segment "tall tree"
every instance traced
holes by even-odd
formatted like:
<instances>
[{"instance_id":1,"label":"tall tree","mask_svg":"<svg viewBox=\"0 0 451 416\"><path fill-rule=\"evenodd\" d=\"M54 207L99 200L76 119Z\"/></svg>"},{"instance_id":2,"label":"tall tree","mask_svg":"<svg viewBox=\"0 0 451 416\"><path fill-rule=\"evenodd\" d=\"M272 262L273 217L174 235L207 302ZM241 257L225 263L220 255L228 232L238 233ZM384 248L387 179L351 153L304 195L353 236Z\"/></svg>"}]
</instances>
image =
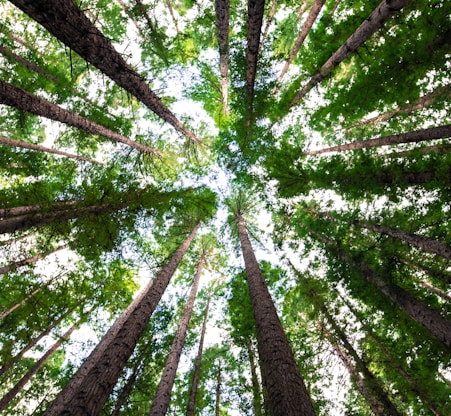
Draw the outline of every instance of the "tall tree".
<instances>
[{"instance_id":1,"label":"tall tree","mask_svg":"<svg viewBox=\"0 0 451 416\"><path fill-rule=\"evenodd\" d=\"M223 110L224 114L228 115L229 109L228 97L229 71L229 35L230 5L230 0L215 0L216 25L218 36L218 41L220 65L221 85L221 90Z\"/></svg>"}]
</instances>

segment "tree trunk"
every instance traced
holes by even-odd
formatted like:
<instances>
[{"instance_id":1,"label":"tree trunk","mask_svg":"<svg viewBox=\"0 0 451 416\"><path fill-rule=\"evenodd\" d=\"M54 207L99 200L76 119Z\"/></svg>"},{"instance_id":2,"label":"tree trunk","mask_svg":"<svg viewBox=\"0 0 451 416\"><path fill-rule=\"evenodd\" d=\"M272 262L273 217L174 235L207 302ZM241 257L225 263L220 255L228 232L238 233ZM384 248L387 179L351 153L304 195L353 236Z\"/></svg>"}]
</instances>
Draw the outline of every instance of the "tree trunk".
<instances>
[{"instance_id":1,"label":"tree trunk","mask_svg":"<svg viewBox=\"0 0 451 416\"><path fill-rule=\"evenodd\" d=\"M220 61L221 88L223 111L226 116L229 112L228 103L229 63L228 65L229 57L229 31L230 9L230 0L215 0L216 25L218 34L218 41Z\"/></svg>"},{"instance_id":2,"label":"tree trunk","mask_svg":"<svg viewBox=\"0 0 451 416\"><path fill-rule=\"evenodd\" d=\"M220 416L220 411L221 391L221 384L222 380L221 369L220 363L219 363L217 368L217 372L215 396L215 416Z\"/></svg>"},{"instance_id":3,"label":"tree trunk","mask_svg":"<svg viewBox=\"0 0 451 416\"><path fill-rule=\"evenodd\" d=\"M355 367L352 365L351 360L348 359L349 366L354 367L350 372L351 376L359 375L355 380L357 386L375 415L380 416L390 415L391 416L400 416L396 408L380 385L378 381L368 368L366 364L358 354L350 343L342 329L338 325L324 304L322 304L321 309L333 331L334 335L339 339L349 355L354 359ZM326 331L325 334L334 348L338 347L334 341L333 336Z\"/></svg>"},{"instance_id":4,"label":"tree trunk","mask_svg":"<svg viewBox=\"0 0 451 416\"><path fill-rule=\"evenodd\" d=\"M266 377L268 393L273 416L286 416L302 414L306 416L315 414L312 404L303 380L300 374L290 346L279 319L274 305L252 248L241 212L236 212L236 218L239 238L246 268L246 272L256 325L259 354Z\"/></svg>"},{"instance_id":5,"label":"tree trunk","mask_svg":"<svg viewBox=\"0 0 451 416\"><path fill-rule=\"evenodd\" d=\"M56 155L62 156L79 161L85 161L91 163L97 164L104 165L104 163L91 158L86 157L73 154L63 151L46 147L44 146L22 141L11 139L0 135L0 145L4 145L14 147L33 150Z\"/></svg>"},{"instance_id":6,"label":"tree trunk","mask_svg":"<svg viewBox=\"0 0 451 416\"><path fill-rule=\"evenodd\" d=\"M110 130L104 126L69 111L24 90L0 80L0 103L56 121L78 128L91 134L95 134L129 146L143 152L161 156L161 152L148 146L143 145Z\"/></svg>"},{"instance_id":7,"label":"tree trunk","mask_svg":"<svg viewBox=\"0 0 451 416\"><path fill-rule=\"evenodd\" d=\"M347 58L373 34L389 20L392 16L398 12L407 4L409 0L383 0L371 14L346 41L323 65L317 73L309 81L294 98L290 103L290 107L292 107L301 101L310 90L328 76L328 74L344 60Z\"/></svg>"},{"instance_id":8,"label":"tree trunk","mask_svg":"<svg viewBox=\"0 0 451 416\"><path fill-rule=\"evenodd\" d=\"M298 53L302 46L307 36L319 14L326 0L315 0L313 5L301 31L300 31L287 60L277 79L276 84L272 92L273 95L277 91L277 86L282 80Z\"/></svg>"},{"instance_id":9,"label":"tree trunk","mask_svg":"<svg viewBox=\"0 0 451 416\"><path fill-rule=\"evenodd\" d=\"M251 343L248 338L246 341L246 348L248 353L251 372L252 389L253 395L253 400L254 416L263 416L262 409L262 405L260 385L257 374L255 359L255 355Z\"/></svg>"},{"instance_id":10,"label":"tree trunk","mask_svg":"<svg viewBox=\"0 0 451 416\"><path fill-rule=\"evenodd\" d=\"M246 59L246 79L248 106L249 116L251 116L253 105L254 88L256 73L258 56L263 16L264 12L265 0L248 0L247 40Z\"/></svg>"},{"instance_id":11,"label":"tree trunk","mask_svg":"<svg viewBox=\"0 0 451 416\"><path fill-rule=\"evenodd\" d=\"M58 325L67 317L82 303L87 299L83 299L79 304L71 308L64 313L35 338L31 341L19 352L8 361L0 370L0 376L7 372L16 362L23 357L25 353L32 349L42 339L49 334L51 330L55 328Z\"/></svg>"},{"instance_id":12,"label":"tree trunk","mask_svg":"<svg viewBox=\"0 0 451 416\"><path fill-rule=\"evenodd\" d=\"M386 227L382 225L365 223L357 221L353 221L353 224L363 228L401 240L412 246L420 249L443 257L447 259L451 259L451 248L440 241L419 235L415 234L410 234L398 229Z\"/></svg>"},{"instance_id":13,"label":"tree trunk","mask_svg":"<svg viewBox=\"0 0 451 416\"><path fill-rule=\"evenodd\" d=\"M179 34L179 30L177 20L175 16L175 14L171 4L171 1L169 0L165 0L167 7L169 11L171 17L173 21L176 31L177 34Z\"/></svg>"},{"instance_id":14,"label":"tree trunk","mask_svg":"<svg viewBox=\"0 0 451 416\"><path fill-rule=\"evenodd\" d=\"M439 96L443 95L444 97L448 97L451 93L451 84L448 84L442 87L439 87L410 104L403 107L399 107L395 109L366 120L363 120L353 125L346 129L348 131L355 128L363 126L369 124L377 124L383 121L389 120L397 114L402 113L410 114L415 111L421 110L433 103L435 99Z\"/></svg>"},{"instance_id":15,"label":"tree trunk","mask_svg":"<svg viewBox=\"0 0 451 416\"><path fill-rule=\"evenodd\" d=\"M0 267L0 275L4 274L23 266L37 262L37 261L46 257L61 250L65 249L69 246L68 245L64 245L56 248L43 253L39 254L36 255L23 260L18 261L2 267Z\"/></svg>"},{"instance_id":16,"label":"tree trunk","mask_svg":"<svg viewBox=\"0 0 451 416\"><path fill-rule=\"evenodd\" d=\"M0 218L11 218L11 217L27 215L37 213L44 210L59 211L74 206L74 205L82 203L82 201L76 200L71 200L67 201L59 201L53 202L47 206L38 204L38 205L21 206L17 207L4 208L0 209Z\"/></svg>"},{"instance_id":17,"label":"tree trunk","mask_svg":"<svg viewBox=\"0 0 451 416\"><path fill-rule=\"evenodd\" d=\"M198 222L190 234L174 253L166 265L160 269L155 278L134 300L116 321L104 336L100 342L67 384L44 414L50 416L69 414L76 416L95 415L99 414L134 349L150 318L170 281L172 276L200 227Z\"/></svg>"},{"instance_id":18,"label":"tree trunk","mask_svg":"<svg viewBox=\"0 0 451 416\"><path fill-rule=\"evenodd\" d=\"M208 296L207 303L205 311L201 334L197 355L195 361L194 368L194 372L192 382L190 388L188 403L187 407L186 416L194 416L196 400L197 391L200 378L201 363L202 361L203 347L206 330L207 320L208 322L208 316L210 301L210 296Z\"/></svg>"},{"instance_id":19,"label":"tree trunk","mask_svg":"<svg viewBox=\"0 0 451 416\"><path fill-rule=\"evenodd\" d=\"M11 2L43 26L63 43L81 56L85 60L93 65L144 104L157 115L170 124L178 131L195 143L199 143L199 139L180 122L161 100L149 87L142 77L135 72L115 49L111 43L90 21L72 0L36 0L32 2L25 0L11 0Z\"/></svg>"},{"instance_id":20,"label":"tree trunk","mask_svg":"<svg viewBox=\"0 0 451 416\"><path fill-rule=\"evenodd\" d=\"M308 155L313 155L332 152L338 152L342 151L369 148L388 145L394 145L402 143L415 143L446 138L451 136L451 124L441 126L427 129L426 129L409 132L366 140L335 146L318 150L303 152Z\"/></svg>"},{"instance_id":21,"label":"tree trunk","mask_svg":"<svg viewBox=\"0 0 451 416\"><path fill-rule=\"evenodd\" d=\"M451 296L448 294L442 291L431 284L428 282L422 281L418 283L421 285L421 286L434 293L441 298L446 301L449 302L451 301Z\"/></svg>"},{"instance_id":22,"label":"tree trunk","mask_svg":"<svg viewBox=\"0 0 451 416\"><path fill-rule=\"evenodd\" d=\"M153 401L149 412L149 416L165 416L170 402L171 394L177 371L180 358L184 344L196 297L205 258L201 257L198 263L196 272L192 287L180 322L169 354Z\"/></svg>"},{"instance_id":23,"label":"tree trunk","mask_svg":"<svg viewBox=\"0 0 451 416\"><path fill-rule=\"evenodd\" d=\"M8 393L4 395L0 402L0 412L4 411L8 406L9 404L38 371L42 368L49 358L55 353L62 343L68 340L74 330L78 327L81 322L81 319L76 323L63 335L59 339L28 371L14 386Z\"/></svg>"},{"instance_id":24,"label":"tree trunk","mask_svg":"<svg viewBox=\"0 0 451 416\"><path fill-rule=\"evenodd\" d=\"M272 0L272 1L266 22L262 37L260 43L259 52L259 56L262 52L262 49L266 40L269 30L271 24L277 7L277 4L278 0Z\"/></svg>"},{"instance_id":25,"label":"tree trunk","mask_svg":"<svg viewBox=\"0 0 451 416\"><path fill-rule=\"evenodd\" d=\"M371 328L367 324L362 317L360 313L356 311L344 297L337 292L339 296L360 323L365 331L373 340L389 361L391 365L407 382L412 390L421 400L424 404L428 406L432 414L436 416L445 416L439 412L436 407L427 397L427 395L424 391L407 372L400 363L387 349L383 343Z\"/></svg>"}]
</instances>

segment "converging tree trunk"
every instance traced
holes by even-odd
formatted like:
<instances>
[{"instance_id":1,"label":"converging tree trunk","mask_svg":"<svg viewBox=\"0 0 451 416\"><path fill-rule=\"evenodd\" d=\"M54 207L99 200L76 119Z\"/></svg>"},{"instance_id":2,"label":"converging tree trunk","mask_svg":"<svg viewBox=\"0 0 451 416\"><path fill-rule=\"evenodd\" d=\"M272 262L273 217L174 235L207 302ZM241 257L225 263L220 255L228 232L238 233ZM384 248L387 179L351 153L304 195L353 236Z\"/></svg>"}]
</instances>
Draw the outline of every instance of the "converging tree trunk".
<instances>
[{"instance_id":1,"label":"converging tree trunk","mask_svg":"<svg viewBox=\"0 0 451 416\"><path fill-rule=\"evenodd\" d=\"M208 296L207 303L204 314L204 318L202 326L202 330L197 353L194 365L194 369L193 376L190 388L188 403L187 407L186 416L195 416L195 409L198 386L200 378L200 373L202 360L204 340L206 331L210 301L210 296Z\"/></svg>"},{"instance_id":2,"label":"converging tree trunk","mask_svg":"<svg viewBox=\"0 0 451 416\"><path fill-rule=\"evenodd\" d=\"M32 2L25 0L11 0L11 2L43 26L63 43L89 62L148 107L152 111L189 139L195 143L199 143L199 139L183 125L150 88L143 78L134 71L114 48L110 41L96 28L80 9L73 0L37 0Z\"/></svg>"},{"instance_id":3,"label":"converging tree trunk","mask_svg":"<svg viewBox=\"0 0 451 416\"><path fill-rule=\"evenodd\" d=\"M451 136L451 125L445 125L441 126L393 135L385 136L373 139L364 140L346 144L334 146L318 150L303 152L308 155L313 155L332 152L337 152L349 150L354 150L389 145L394 145L404 143L415 143L446 138Z\"/></svg>"},{"instance_id":4,"label":"converging tree trunk","mask_svg":"<svg viewBox=\"0 0 451 416\"><path fill-rule=\"evenodd\" d=\"M346 41L322 66L318 72L310 79L293 99L290 104L290 108L299 103L310 90L328 76L328 74L344 60L350 56L353 52L367 40L393 16L403 8L407 4L409 0L383 0L371 14Z\"/></svg>"},{"instance_id":5,"label":"converging tree trunk","mask_svg":"<svg viewBox=\"0 0 451 416\"><path fill-rule=\"evenodd\" d=\"M191 290L180 322L169 354L153 401L149 412L149 416L165 416L170 402L171 394L175 379L180 358L184 344L196 297L200 279L205 259L201 257L198 263L196 272Z\"/></svg>"},{"instance_id":6,"label":"converging tree trunk","mask_svg":"<svg viewBox=\"0 0 451 416\"><path fill-rule=\"evenodd\" d=\"M221 363L219 362L217 366L216 382L215 397L215 416L220 416L221 391L222 375Z\"/></svg>"},{"instance_id":7,"label":"converging tree trunk","mask_svg":"<svg viewBox=\"0 0 451 416\"><path fill-rule=\"evenodd\" d=\"M218 41L220 61L221 88L223 111L226 116L229 112L228 103L229 66L229 31L230 9L230 0L215 0L216 25L218 36Z\"/></svg>"},{"instance_id":8,"label":"converging tree trunk","mask_svg":"<svg viewBox=\"0 0 451 416\"><path fill-rule=\"evenodd\" d=\"M267 17L266 22L261 39L260 43L259 52L259 56L262 52L262 49L266 40L269 30L271 24L275 13L276 12L278 0L272 0L269 12Z\"/></svg>"},{"instance_id":9,"label":"converging tree trunk","mask_svg":"<svg viewBox=\"0 0 451 416\"><path fill-rule=\"evenodd\" d=\"M164 292L169 283L171 278L200 227L200 223L197 223L189 235L174 253L166 265L162 267L153 280L134 300L111 327L94 350L66 385L44 415L51 416L69 414L73 416L98 415L103 407L144 330Z\"/></svg>"},{"instance_id":10,"label":"converging tree trunk","mask_svg":"<svg viewBox=\"0 0 451 416\"><path fill-rule=\"evenodd\" d=\"M260 384L257 373L256 359L252 344L249 338L246 341L246 349L248 354L250 367L251 371L251 378L252 386L253 400L254 416L263 416L262 407L262 393L260 388Z\"/></svg>"},{"instance_id":11,"label":"converging tree trunk","mask_svg":"<svg viewBox=\"0 0 451 416\"><path fill-rule=\"evenodd\" d=\"M25 111L78 128L91 134L95 134L129 146L143 152L161 156L161 152L148 146L143 145L117 133L110 130L104 126L71 112L48 101L17 87L0 80L0 104L4 104Z\"/></svg>"},{"instance_id":12,"label":"converging tree trunk","mask_svg":"<svg viewBox=\"0 0 451 416\"><path fill-rule=\"evenodd\" d=\"M242 252L246 268L246 272L256 325L259 355L262 363L266 378L272 416L279 416L302 415L309 416L315 414L311 401L303 380L300 374L290 346L279 319L276 310L260 269L247 233L242 213L236 211L235 215Z\"/></svg>"}]
</instances>

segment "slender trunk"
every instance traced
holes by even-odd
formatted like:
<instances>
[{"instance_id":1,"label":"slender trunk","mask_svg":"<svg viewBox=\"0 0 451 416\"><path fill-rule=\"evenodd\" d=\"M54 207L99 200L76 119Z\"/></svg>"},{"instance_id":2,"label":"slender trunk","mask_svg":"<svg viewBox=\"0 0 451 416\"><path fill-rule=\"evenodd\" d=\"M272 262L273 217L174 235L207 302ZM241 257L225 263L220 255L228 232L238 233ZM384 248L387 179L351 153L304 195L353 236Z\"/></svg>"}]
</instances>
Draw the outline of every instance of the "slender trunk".
<instances>
[{"instance_id":1,"label":"slender trunk","mask_svg":"<svg viewBox=\"0 0 451 416\"><path fill-rule=\"evenodd\" d=\"M441 298L446 301L451 301L451 296L448 294L442 291L431 284L429 282L421 281L419 284L423 287L434 293Z\"/></svg>"},{"instance_id":2,"label":"slender trunk","mask_svg":"<svg viewBox=\"0 0 451 416\"><path fill-rule=\"evenodd\" d=\"M312 151L304 152L308 155L313 155L332 152L337 152L349 150L353 150L367 148L390 145L394 145L402 143L415 143L446 138L451 136L451 124L441 126L427 129L426 129L409 132L366 140L358 141L350 143Z\"/></svg>"},{"instance_id":3,"label":"slender trunk","mask_svg":"<svg viewBox=\"0 0 451 416\"><path fill-rule=\"evenodd\" d=\"M197 391L200 378L200 373L202 358L204 341L206 330L210 301L210 295L207 300L207 303L204 315L204 317L197 355L195 361L194 368L194 372L189 394L189 398L187 407L186 416L194 416L196 400Z\"/></svg>"},{"instance_id":4,"label":"slender trunk","mask_svg":"<svg viewBox=\"0 0 451 416\"><path fill-rule=\"evenodd\" d=\"M28 371L14 386L8 393L6 393L0 401L0 412L4 411L8 406L9 404L38 371L40 370L61 345L64 341L68 340L74 330L78 327L81 322L81 319L76 323L63 335L52 346Z\"/></svg>"},{"instance_id":5,"label":"slender trunk","mask_svg":"<svg viewBox=\"0 0 451 416\"><path fill-rule=\"evenodd\" d=\"M400 362L388 351L384 344L375 333L367 324L359 312L357 312L347 300L337 292L339 296L353 314L358 320L367 334L370 336L389 361L391 365L407 382L412 390L421 400L424 404L428 406L432 414L436 416L445 416L439 412L434 404L430 402L425 391L421 388L404 368Z\"/></svg>"},{"instance_id":6,"label":"slender trunk","mask_svg":"<svg viewBox=\"0 0 451 416\"><path fill-rule=\"evenodd\" d=\"M4 208L0 209L0 218L8 218L25 215L37 213L47 209L52 211L56 211L63 210L67 208L72 207L82 202L78 200L71 200L67 201L59 201L53 202L47 206L38 204L38 205L21 206L17 207Z\"/></svg>"},{"instance_id":7,"label":"slender trunk","mask_svg":"<svg viewBox=\"0 0 451 416\"><path fill-rule=\"evenodd\" d=\"M61 250L65 249L69 246L68 245L64 245L56 248L43 253L39 254L36 255L23 260L18 261L2 267L0 267L0 275L15 270L20 267L37 262L37 261L46 257ZM0 317L1 320L3 318L1 317Z\"/></svg>"},{"instance_id":8,"label":"slender trunk","mask_svg":"<svg viewBox=\"0 0 451 416\"><path fill-rule=\"evenodd\" d=\"M346 350L347 353L353 358L355 365L355 369L353 373L357 372L363 375L363 380L359 380L356 383L364 396L375 415L386 416L384 415L396 416L400 416L396 408L380 385L379 382L368 368L366 364L358 354L348 340L346 335L336 322L324 304L323 304L320 309L327 319L327 321L332 328L334 334L340 341ZM326 332L326 336L335 347L335 343L332 336Z\"/></svg>"},{"instance_id":9,"label":"slender trunk","mask_svg":"<svg viewBox=\"0 0 451 416\"><path fill-rule=\"evenodd\" d=\"M435 278L446 284L451 284L451 275L448 274L448 275L444 273L444 269L443 267L443 271L440 271L434 270L429 267L420 264L416 264L406 259L401 258L398 256L396 256L396 259L409 266L426 274L431 277Z\"/></svg>"},{"instance_id":10,"label":"slender trunk","mask_svg":"<svg viewBox=\"0 0 451 416\"><path fill-rule=\"evenodd\" d=\"M73 154L63 151L46 147L44 146L22 141L17 140L8 138L0 135L0 145L5 145L7 146L16 147L33 150L65 157L79 161L85 161L91 163L97 164L104 165L104 163L91 158L86 157Z\"/></svg>"},{"instance_id":11,"label":"slender trunk","mask_svg":"<svg viewBox=\"0 0 451 416\"><path fill-rule=\"evenodd\" d=\"M219 362L217 369L216 387L215 396L215 416L220 416L220 411L221 391L221 384L222 380L221 369L220 363Z\"/></svg>"},{"instance_id":12,"label":"slender trunk","mask_svg":"<svg viewBox=\"0 0 451 416\"><path fill-rule=\"evenodd\" d=\"M0 80L0 103L56 121L78 128L91 134L96 134L114 141L125 144L142 152L162 156L161 152L148 146L143 145L110 130L104 126L71 112L48 101L17 87Z\"/></svg>"},{"instance_id":13,"label":"slender trunk","mask_svg":"<svg viewBox=\"0 0 451 416\"><path fill-rule=\"evenodd\" d=\"M190 234L174 253L166 265L160 269L155 278L134 300L107 332L100 342L67 384L44 414L50 416L69 414L73 416L98 415L101 410L125 366L164 292L169 283L172 276L200 227L198 222Z\"/></svg>"},{"instance_id":14,"label":"slender trunk","mask_svg":"<svg viewBox=\"0 0 451 416\"><path fill-rule=\"evenodd\" d=\"M64 313L35 338L28 343L25 347L8 361L0 370L0 376L10 370L10 368L22 358L26 352L30 351L33 347L37 345L38 342L46 336L58 325L76 309L80 305L76 305L71 308ZM78 303L80 304L86 300L84 299Z\"/></svg>"},{"instance_id":15,"label":"slender trunk","mask_svg":"<svg viewBox=\"0 0 451 416\"><path fill-rule=\"evenodd\" d=\"M263 369L266 375L268 393L273 416L286 416L302 414L306 416L315 414L312 404L303 380L300 374L289 343L279 319L274 305L251 245L241 212L236 212L236 218L239 238L246 268L246 272L256 325L259 355L263 365Z\"/></svg>"},{"instance_id":16,"label":"slender trunk","mask_svg":"<svg viewBox=\"0 0 451 416\"><path fill-rule=\"evenodd\" d=\"M398 229L391 228L376 224L372 224L355 221L353 221L353 224L366 229L398 239L405 242L411 246L443 257L447 259L451 259L451 248L440 241L416 234L410 234Z\"/></svg>"},{"instance_id":17,"label":"slender trunk","mask_svg":"<svg viewBox=\"0 0 451 416\"><path fill-rule=\"evenodd\" d=\"M421 110L432 104L436 98L442 95L447 98L451 93L451 84L444 85L446 86L436 88L436 89L429 93L424 95L417 100L407 106L394 108L395 109L379 115L369 119L363 120L353 125L346 129L348 131L353 129L359 127L370 124L377 124L383 121L389 120L397 114L402 113L410 114L415 111Z\"/></svg>"},{"instance_id":18,"label":"slender trunk","mask_svg":"<svg viewBox=\"0 0 451 416\"><path fill-rule=\"evenodd\" d=\"M272 1L266 22L262 37L260 42L259 55L262 53L262 49L266 40L269 30L271 24L275 13L276 12L277 4L278 0L272 0Z\"/></svg>"},{"instance_id":19,"label":"slender trunk","mask_svg":"<svg viewBox=\"0 0 451 416\"><path fill-rule=\"evenodd\" d=\"M254 352L252 348L253 348L249 339L246 339L246 348L248 353L251 372L251 376L253 397L253 401L254 415L257 416L263 416L262 409L262 402L261 397L260 384L258 379L255 360L255 356Z\"/></svg>"},{"instance_id":20,"label":"slender trunk","mask_svg":"<svg viewBox=\"0 0 451 416\"><path fill-rule=\"evenodd\" d=\"M432 308L425 304L406 290L395 284L388 284L370 267L367 264L354 261L350 254L342 249L338 248L336 244L323 235L315 233L316 237L325 244L335 254L350 265L360 270L365 279L379 289L382 294L383 294L415 321L425 327L430 333L434 337L448 349L451 349L451 321Z\"/></svg>"},{"instance_id":21,"label":"slender trunk","mask_svg":"<svg viewBox=\"0 0 451 416\"><path fill-rule=\"evenodd\" d=\"M179 34L179 29L176 17L175 16L174 9L173 11L172 5L170 0L165 0L166 4L172 19L176 30L176 33Z\"/></svg>"},{"instance_id":22,"label":"slender trunk","mask_svg":"<svg viewBox=\"0 0 451 416\"><path fill-rule=\"evenodd\" d=\"M25 0L11 0L11 2L43 26L63 43L81 56L85 60L93 65L144 104L151 110L189 139L195 143L199 143L199 139L183 125L150 88L141 76L134 71L114 48L110 41L96 28L72 0L36 0L32 2Z\"/></svg>"},{"instance_id":23,"label":"slender trunk","mask_svg":"<svg viewBox=\"0 0 451 416\"><path fill-rule=\"evenodd\" d=\"M272 92L273 95L277 91L277 86L282 80L298 53L302 46L307 36L319 14L326 0L315 0L313 5L301 31L300 31L287 60L277 79L276 84Z\"/></svg>"},{"instance_id":24,"label":"slender trunk","mask_svg":"<svg viewBox=\"0 0 451 416\"><path fill-rule=\"evenodd\" d=\"M192 287L180 322L169 354L158 386L149 412L149 416L165 416L170 402L171 394L177 371L180 358L183 348L196 297L205 258L201 257L198 263L196 272Z\"/></svg>"},{"instance_id":25,"label":"slender trunk","mask_svg":"<svg viewBox=\"0 0 451 416\"><path fill-rule=\"evenodd\" d=\"M229 31L230 9L230 0L215 0L216 26L218 34L218 40L220 61L221 88L223 111L226 116L229 112L228 103L229 63L228 65L229 57Z\"/></svg>"},{"instance_id":26,"label":"slender trunk","mask_svg":"<svg viewBox=\"0 0 451 416\"><path fill-rule=\"evenodd\" d=\"M407 4L409 0L383 0L371 14L334 54L324 63L320 69L309 81L294 98L290 103L290 107L292 107L301 101L310 90L328 76L331 71L340 64L343 60L347 58L373 34L389 20L394 15L398 12Z\"/></svg>"}]
</instances>

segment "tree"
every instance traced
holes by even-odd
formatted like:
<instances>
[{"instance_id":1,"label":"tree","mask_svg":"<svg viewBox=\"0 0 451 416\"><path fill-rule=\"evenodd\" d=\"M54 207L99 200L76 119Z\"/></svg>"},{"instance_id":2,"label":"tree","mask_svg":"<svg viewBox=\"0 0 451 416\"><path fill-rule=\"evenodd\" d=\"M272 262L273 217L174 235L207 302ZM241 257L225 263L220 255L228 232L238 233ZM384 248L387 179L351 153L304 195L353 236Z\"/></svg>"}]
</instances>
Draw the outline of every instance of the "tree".
<instances>
[{"instance_id":1,"label":"tree","mask_svg":"<svg viewBox=\"0 0 451 416\"><path fill-rule=\"evenodd\" d=\"M229 28L230 6L229 0L215 0L216 24L218 35L218 42L220 59L221 88L223 111L226 116L229 112L228 107L228 102L229 66L228 62L229 58Z\"/></svg>"}]
</instances>

